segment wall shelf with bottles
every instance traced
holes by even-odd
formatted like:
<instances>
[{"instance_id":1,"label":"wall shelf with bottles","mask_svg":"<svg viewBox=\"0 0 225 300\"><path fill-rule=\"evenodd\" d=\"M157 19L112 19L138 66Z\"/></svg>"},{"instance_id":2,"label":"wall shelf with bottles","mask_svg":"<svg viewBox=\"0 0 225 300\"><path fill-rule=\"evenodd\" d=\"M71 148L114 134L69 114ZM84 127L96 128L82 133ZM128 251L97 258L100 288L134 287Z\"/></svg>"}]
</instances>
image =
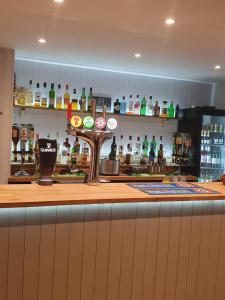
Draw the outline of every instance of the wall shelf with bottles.
<instances>
[{"instance_id":1,"label":"wall shelf with bottles","mask_svg":"<svg viewBox=\"0 0 225 300\"><path fill-rule=\"evenodd\" d=\"M147 115L140 115L132 114L134 115L126 114L118 114L111 112L106 112L106 114L111 115L122 117L128 117L145 118L156 119L164 121L171 121L178 120L178 118L173 118L163 117L159 116L159 117ZM43 107L39 107L22 105L14 104L14 107L18 108L22 110L27 110L25 109L32 110L50 111L55 112L64 112L65 114L66 109L60 109ZM71 110L74 112L78 113L78 114L82 112L79 110ZM91 112L85 111L83 115L88 114ZM101 114L101 112L97 112L97 114Z\"/></svg>"}]
</instances>

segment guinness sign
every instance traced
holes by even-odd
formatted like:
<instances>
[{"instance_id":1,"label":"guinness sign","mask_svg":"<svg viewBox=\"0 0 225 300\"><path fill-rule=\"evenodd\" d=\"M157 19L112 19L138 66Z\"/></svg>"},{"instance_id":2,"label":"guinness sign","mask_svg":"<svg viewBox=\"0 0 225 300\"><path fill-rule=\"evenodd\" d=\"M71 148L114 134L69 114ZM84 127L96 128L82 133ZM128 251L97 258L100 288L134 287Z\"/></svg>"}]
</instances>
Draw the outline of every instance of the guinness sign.
<instances>
[{"instance_id":1,"label":"guinness sign","mask_svg":"<svg viewBox=\"0 0 225 300\"><path fill-rule=\"evenodd\" d=\"M40 172L39 185L46 185L44 186L52 185L52 181L51 176L54 170L57 154L57 142L56 140L44 139L39 139L38 142L39 149L40 167Z\"/></svg>"}]
</instances>

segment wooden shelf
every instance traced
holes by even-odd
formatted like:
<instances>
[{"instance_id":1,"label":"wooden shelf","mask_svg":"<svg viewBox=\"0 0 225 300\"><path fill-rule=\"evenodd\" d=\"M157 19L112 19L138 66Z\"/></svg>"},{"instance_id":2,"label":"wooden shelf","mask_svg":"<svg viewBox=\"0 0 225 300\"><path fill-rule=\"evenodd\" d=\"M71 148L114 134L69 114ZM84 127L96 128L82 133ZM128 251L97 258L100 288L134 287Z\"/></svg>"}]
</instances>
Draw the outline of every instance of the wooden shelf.
<instances>
[{"instance_id":1,"label":"wooden shelf","mask_svg":"<svg viewBox=\"0 0 225 300\"><path fill-rule=\"evenodd\" d=\"M160 182L164 180L166 176L167 177L171 177L172 176L167 176L164 174L150 174L152 175L144 174L139 176L135 175L131 175L121 174L122 175L114 176L100 176L100 179L104 181L115 182L134 182L141 181L145 182L152 181L156 181ZM84 176L68 175L55 175L57 176L52 176L53 181L61 183L64 182L73 182L84 181ZM8 180L9 183L30 183L38 180L38 178L34 176L26 176L22 177L14 176L10 176ZM187 181L195 181L198 179L194 176L188 175L187 177L186 175Z\"/></svg>"},{"instance_id":2,"label":"wooden shelf","mask_svg":"<svg viewBox=\"0 0 225 300\"><path fill-rule=\"evenodd\" d=\"M111 115L121 117L128 117L128 118L132 117L139 118L149 118L164 121L170 121L178 120L177 118L173 118L173 119L161 117L150 116L146 115L147 116L137 115L128 115L116 114L112 112L106 112L107 115ZM68 110L64 109L60 109L41 107L28 106L20 105L15 105L14 103L14 107L20 108L22 110L30 109L31 110L38 110L56 112L64 112L64 113ZM81 113L80 110L72 110L72 112L79 114ZM84 112L84 115L89 114L91 113L89 112ZM101 114L101 112L96 112L97 114Z\"/></svg>"}]
</instances>

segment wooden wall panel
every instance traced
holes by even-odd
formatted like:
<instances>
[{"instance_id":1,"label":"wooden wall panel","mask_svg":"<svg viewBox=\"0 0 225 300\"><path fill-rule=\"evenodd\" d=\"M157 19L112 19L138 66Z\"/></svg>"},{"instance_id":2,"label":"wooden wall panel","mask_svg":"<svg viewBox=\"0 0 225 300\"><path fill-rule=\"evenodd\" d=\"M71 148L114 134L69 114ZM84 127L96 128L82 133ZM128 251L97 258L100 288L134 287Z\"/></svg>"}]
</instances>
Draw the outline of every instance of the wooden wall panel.
<instances>
[{"instance_id":1,"label":"wooden wall panel","mask_svg":"<svg viewBox=\"0 0 225 300\"><path fill-rule=\"evenodd\" d=\"M39 262L41 229L40 223L41 223L41 207L36 207L32 208L26 208L26 218L25 239L24 262L24 268L23 291L23 300L31 300L29 299L37 300L38 295L37 293L38 289L39 271Z\"/></svg>"},{"instance_id":2,"label":"wooden wall panel","mask_svg":"<svg viewBox=\"0 0 225 300\"><path fill-rule=\"evenodd\" d=\"M0 299L6 299L7 291L7 284L8 268L8 264L9 244L9 216L9 209L1 209L0 212Z\"/></svg>"},{"instance_id":3,"label":"wooden wall panel","mask_svg":"<svg viewBox=\"0 0 225 300\"><path fill-rule=\"evenodd\" d=\"M39 257L39 273L38 300L47 300L52 299L53 288L54 268L55 245L56 217L56 207L42 207L41 229L40 246L39 252L40 250Z\"/></svg>"},{"instance_id":4,"label":"wooden wall panel","mask_svg":"<svg viewBox=\"0 0 225 300\"><path fill-rule=\"evenodd\" d=\"M80 300L81 294L81 280L83 264L83 258L84 236L84 223L86 206L72 206L71 213L71 219L70 242L69 252L68 273L67 296L67 300Z\"/></svg>"},{"instance_id":5,"label":"wooden wall panel","mask_svg":"<svg viewBox=\"0 0 225 300\"><path fill-rule=\"evenodd\" d=\"M144 203L95 205L6 209L0 210L0 300L90 300L149 300L153 299L180 300L187 299L206 300L225 300L224 278L225 274L225 200L221 201L199 201L187 203L183 202L171 203Z\"/></svg>"},{"instance_id":6,"label":"wooden wall panel","mask_svg":"<svg viewBox=\"0 0 225 300\"><path fill-rule=\"evenodd\" d=\"M94 282L94 300L105 300L107 297L107 279L109 260L110 239L111 227L112 205L108 204L99 207L98 231L97 246L96 252Z\"/></svg>"},{"instance_id":7,"label":"wooden wall panel","mask_svg":"<svg viewBox=\"0 0 225 300\"><path fill-rule=\"evenodd\" d=\"M125 208L124 205L120 204L113 204L112 207L112 219L110 239L109 263L109 264L107 276L107 300L111 300L118 299L119 295L120 270L122 257L122 252L123 230L123 224L124 212Z\"/></svg>"},{"instance_id":8,"label":"wooden wall panel","mask_svg":"<svg viewBox=\"0 0 225 300\"><path fill-rule=\"evenodd\" d=\"M58 205L56 212L56 221L55 238L54 257L53 286L53 294L52 299L59 300L66 299L67 295L67 284L68 274L69 252L70 248L69 241L71 226L71 206L67 206L59 207Z\"/></svg>"}]
</instances>

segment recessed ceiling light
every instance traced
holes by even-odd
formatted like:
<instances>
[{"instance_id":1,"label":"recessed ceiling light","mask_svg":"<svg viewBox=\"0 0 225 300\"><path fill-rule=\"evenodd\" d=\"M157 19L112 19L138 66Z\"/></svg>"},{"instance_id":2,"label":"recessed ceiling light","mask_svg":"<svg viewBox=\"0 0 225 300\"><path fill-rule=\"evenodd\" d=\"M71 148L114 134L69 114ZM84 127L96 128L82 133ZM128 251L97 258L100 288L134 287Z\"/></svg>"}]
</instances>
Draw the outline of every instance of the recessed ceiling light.
<instances>
[{"instance_id":1,"label":"recessed ceiling light","mask_svg":"<svg viewBox=\"0 0 225 300\"><path fill-rule=\"evenodd\" d=\"M171 18L167 18L165 21L165 22L167 25L171 25L175 24L176 20L175 22L175 19Z\"/></svg>"},{"instance_id":2,"label":"recessed ceiling light","mask_svg":"<svg viewBox=\"0 0 225 300\"><path fill-rule=\"evenodd\" d=\"M40 41L38 42L42 44L46 43L46 40L43 38L41 38L37 41Z\"/></svg>"},{"instance_id":3,"label":"recessed ceiling light","mask_svg":"<svg viewBox=\"0 0 225 300\"><path fill-rule=\"evenodd\" d=\"M140 58L141 56L141 54L140 53L136 53L133 55L137 58Z\"/></svg>"},{"instance_id":4,"label":"recessed ceiling light","mask_svg":"<svg viewBox=\"0 0 225 300\"><path fill-rule=\"evenodd\" d=\"M65 1L63 0L54 0L54 2L59 3L61 3Z\"/></svg>"},{"instance_id":5,"label":"recessed ceiling light","mask_svg":"<svg viewBox=\"0 0 225 300\"><path fill-rule=\"evenodd\" d=\"M217 70L221 69L221 66L220 65L216 65L213 67Z\"/></svg>"}]
</instances>

